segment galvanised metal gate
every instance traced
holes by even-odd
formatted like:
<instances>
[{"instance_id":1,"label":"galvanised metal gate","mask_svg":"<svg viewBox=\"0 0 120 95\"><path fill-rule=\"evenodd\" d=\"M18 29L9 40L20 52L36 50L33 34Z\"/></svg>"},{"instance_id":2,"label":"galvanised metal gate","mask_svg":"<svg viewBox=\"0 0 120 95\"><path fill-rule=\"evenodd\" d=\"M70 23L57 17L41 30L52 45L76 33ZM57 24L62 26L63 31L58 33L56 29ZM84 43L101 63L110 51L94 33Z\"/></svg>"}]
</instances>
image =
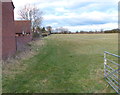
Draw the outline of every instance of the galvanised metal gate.
<instances>
[{"instance_id":1,"label":"galvanised metal gate","mask_svg":"<svg viewBox=\"0 0 120 95\"><path fill-rule=\"evenodd\" d=\"M120 64L118 64L118 59L119 61L120 56L110 53L106 51L104 53L104 76L106 80L115 91L120 94L120 76L119 78L120 72Z\"/></svg>"}]
</instances>

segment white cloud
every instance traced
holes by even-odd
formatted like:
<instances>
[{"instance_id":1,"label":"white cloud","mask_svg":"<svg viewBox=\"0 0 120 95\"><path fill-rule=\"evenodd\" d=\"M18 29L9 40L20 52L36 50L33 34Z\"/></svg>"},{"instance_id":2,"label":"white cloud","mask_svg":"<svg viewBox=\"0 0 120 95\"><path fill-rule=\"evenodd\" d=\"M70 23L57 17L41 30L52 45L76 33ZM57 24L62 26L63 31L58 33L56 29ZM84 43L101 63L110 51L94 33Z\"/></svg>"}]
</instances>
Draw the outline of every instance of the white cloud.
<instances>
[{"instance_id":1,"label":"white cloud","mask_svg":"<svg viewBox=\"0 0 120 95\"><path fill-rule=\"evenodd\" d=\"M77 4L91 2L99 2L97 3L102 2L103 2L107 4L108 3L117 3L120 1L118 0L105 0L107 1L103 0L98 0L100 1L96 0L12 0L17 7L24 6L22 5L29 4L37 4L40 8L51 7L62 7L69 6L73 6Z\"/></svg>"},{"instance_id":2,"label":"white cloud","mask_svg":"<svg viewBox=\"0 0 120 95\"><path fill-rule=\"evenodd\" d=\"M118 16L117 11L113 11L112 13L107 13L94 11L92 12L84 12L80 14L74 13L65 13L65 14L60 16L52 15L53 14L49 15L45 15L44 18L46 20L60 20L69 19L71 21L72 19L72 21L77 19L83 21L88 21L86 20L93 21L106 21L106 20L110 22L117 22Z\"/></svg>"},{"instance_id":3,"label":"white cloud","mask_svg":"<svg viewBox=\"0 0 120 95\"><path fill-rule=\"evenodd\" d=\"M55 11L60 12L70 12L64 8L60 7L61 8L55 8Z\"/></svg>"},{"instance_id":4,"label":"white cloud","mask_svg":"<svg viewBox=\"0 0 120 95\"><path fill-rule=\"evenodd\" d=\"M92 31L90 30L94 31L97 30L98 31L102 29L106 30L118 28L118 24L116 23L108 23L106 24L92 25L87 25L81 26L83 25L77 26L64 26L64 27L69 29L70 31L75 32L78 30L79 31L83 30L88 31Z\"/></svg>"},{"instance_id":5,"label":"white cloud","mask_svg":"<svg viewBox=\"0 0 120 95\"><path fill-rule=\"evenodd\" d=\"M50 23L52 24L47 24L44 26L52 26L57 27L58 25L58 23Z\"/></svg>"}]
</instances>

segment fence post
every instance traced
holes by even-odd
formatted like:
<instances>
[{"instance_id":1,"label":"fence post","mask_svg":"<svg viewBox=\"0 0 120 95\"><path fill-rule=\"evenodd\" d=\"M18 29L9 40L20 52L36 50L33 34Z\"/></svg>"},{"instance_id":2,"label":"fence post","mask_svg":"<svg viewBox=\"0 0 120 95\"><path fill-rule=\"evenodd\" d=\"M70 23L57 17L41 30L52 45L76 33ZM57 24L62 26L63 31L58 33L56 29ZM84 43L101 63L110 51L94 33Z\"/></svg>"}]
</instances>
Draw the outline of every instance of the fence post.
<instances>
[{"instance_id":1,"label":"fence post","mask_svg":"<svg viewBox=\"0 0 120 95\"><path fill-rule=\"evenodd\" d=\"M106 63L107 65L106 53L104 51L104 77L106 77Z\"/></svg>"}]
</instances>

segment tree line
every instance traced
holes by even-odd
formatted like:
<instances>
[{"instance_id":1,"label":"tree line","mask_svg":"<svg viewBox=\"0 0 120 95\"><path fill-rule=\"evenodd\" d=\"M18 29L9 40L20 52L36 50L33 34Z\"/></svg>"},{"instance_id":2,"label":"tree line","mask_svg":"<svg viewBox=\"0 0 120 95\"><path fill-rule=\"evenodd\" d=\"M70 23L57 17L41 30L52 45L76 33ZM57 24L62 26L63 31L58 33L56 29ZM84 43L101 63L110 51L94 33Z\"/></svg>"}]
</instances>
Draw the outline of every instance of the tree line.
<instances>
[{"instance_id":1,"label":"tree line","mask_svg":"<svg viewBox=\"0 0 120 95\"><path fill-rule=\"evenodd\" d=\"M95 30L97 31L86 31L82 30L74 32L72 32L68 30L66 31L67 30L62 31L58 32L60 31L54 32L52 33L55 34L91 34L104 33L120 33L120 29L116 29L108 30L102 30L102 29L99 31Z\"/></svg>"}]
</instances>

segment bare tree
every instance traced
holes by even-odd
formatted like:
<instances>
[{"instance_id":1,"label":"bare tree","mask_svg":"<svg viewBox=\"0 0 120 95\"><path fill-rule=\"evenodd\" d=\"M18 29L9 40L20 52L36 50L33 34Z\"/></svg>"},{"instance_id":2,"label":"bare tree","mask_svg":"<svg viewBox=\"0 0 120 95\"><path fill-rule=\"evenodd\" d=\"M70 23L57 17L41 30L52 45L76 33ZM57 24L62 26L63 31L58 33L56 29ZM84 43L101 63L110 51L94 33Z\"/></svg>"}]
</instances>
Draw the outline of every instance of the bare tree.
<instances>
[{"instance_id":1,"label":"bare tree","mask_svg":"<svg viewBox=\"0 0 120 95\"><path fill-rule=\"evenodd\" d=\"M41 25L43 18L42 16L43 12L34 5L27 5L23 6L18 12L18 16L19 15L21 20L31 20L32 24L32 28L33 32L35 32L37 27Z\"/></svg>"},{"instance_id":2,"label":"bare tree","mask_svg":"<svg viewBox=\"0 0 120 95\"><path fill-rule=\"evenodd\" d=\"M56 29L57 32L66 34L70 31L66 28L61 27Z\"/></svg>"},{"instance_id":3,"label":"bare tree","mask_svg":"<svg viewBox=\"0 0 120 95\"><path fill-rule=\"evenodd\" d=\"M47 26L46 28L49 33L51 34L52 30L52 27L51 26Z\"/></svg>"}]
</instances>

